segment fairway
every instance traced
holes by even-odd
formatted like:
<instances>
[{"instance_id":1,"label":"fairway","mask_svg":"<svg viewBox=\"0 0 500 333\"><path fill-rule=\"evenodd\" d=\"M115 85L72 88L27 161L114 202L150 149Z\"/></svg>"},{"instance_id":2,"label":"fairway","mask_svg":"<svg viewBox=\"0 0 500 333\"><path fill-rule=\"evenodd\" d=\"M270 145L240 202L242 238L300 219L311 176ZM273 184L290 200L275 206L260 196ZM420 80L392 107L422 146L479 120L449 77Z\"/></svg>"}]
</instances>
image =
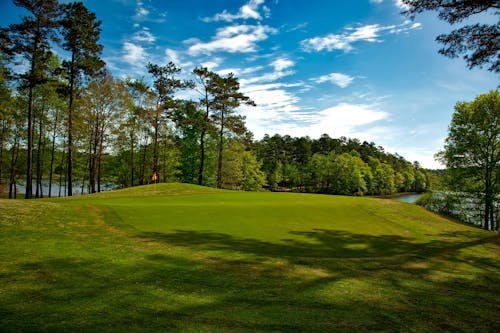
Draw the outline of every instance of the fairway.
<instances>
[{"instance_id":1,"label":"fairway","mask_svg":"<svg viewBox=\"0 0 500 333\"><path fill-rule=\"evenodd\" d=\"M382 199L287 193L225 191L185 184L158 184L78 197L29 201L0 199L0 332L34 331L177 332L324 332L328 331L491 332L500 330L500 310L498 299L500 292L500 238L497 234L450 221L414 205Z\"/></svg>"}]
</instances>

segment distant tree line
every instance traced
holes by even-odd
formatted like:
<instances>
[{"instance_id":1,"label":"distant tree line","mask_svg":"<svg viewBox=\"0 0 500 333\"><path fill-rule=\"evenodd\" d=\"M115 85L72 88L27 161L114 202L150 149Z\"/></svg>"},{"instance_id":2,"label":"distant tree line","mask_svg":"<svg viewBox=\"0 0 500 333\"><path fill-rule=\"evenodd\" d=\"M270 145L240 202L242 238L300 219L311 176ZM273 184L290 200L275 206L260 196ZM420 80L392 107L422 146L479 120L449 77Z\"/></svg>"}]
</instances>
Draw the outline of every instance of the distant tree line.
<instances>
[{"instance_id":1,"label":"distant tree line","mask_svg":"<svg viewBox=\"0 0 500 333\"><path fill-rule=\"evenodd\" d=\"M288 136L275 135L271 137L267 135L261 140L253 143L258 159L262 161L262 169L266 175L267 186L272 190L287 189L307 192L350 195L385 195L400 192L423 192L429 188L429 181L426 171L416 162L412 164L399 155L386 153L383 148L374 144L344 137L338 138L331 138L325 134L318 139L311 139L307 137L295 138Z\"/></svg>"},{"instance_id":2,"label":"distant tree line","mask_svg":"<svg viewBox=\"0 0 500 333\"><path fill-rule=\"evenodd\" d=\"M245 120L237 111L240 105L256 105L240 89L239 81L232 73L222 76L203 67L197 67L190 74L191 79L181 80L181 68L172 62L165 65L144 64L149 77L119 80L113 77L100 57L103 47L99 44L100 22L81 2L62 4L55 1L14 0L14 4L27 10L29 14L18 23L0 29L0 185L10 198L15 197L23 181L26 198L75 194L84 190L90 193L102 191L107 180L124 187L153 183L178 181L222 188L249 190L288 190L321 193L355 195L374 195L426 190L430 184L427 174L418 164L411 164L398 155L389 154L374 144L346 138L333 139L324 134L319 140L276 135L255 141L245 125ZM178 99L181 90L190 90L198 92L199 98L192 100ZM57 44L68 52L66 60L55 56L51 50ZM54 184L60 185L56 191L52 190Z\"/></svg>"}]
</instances>

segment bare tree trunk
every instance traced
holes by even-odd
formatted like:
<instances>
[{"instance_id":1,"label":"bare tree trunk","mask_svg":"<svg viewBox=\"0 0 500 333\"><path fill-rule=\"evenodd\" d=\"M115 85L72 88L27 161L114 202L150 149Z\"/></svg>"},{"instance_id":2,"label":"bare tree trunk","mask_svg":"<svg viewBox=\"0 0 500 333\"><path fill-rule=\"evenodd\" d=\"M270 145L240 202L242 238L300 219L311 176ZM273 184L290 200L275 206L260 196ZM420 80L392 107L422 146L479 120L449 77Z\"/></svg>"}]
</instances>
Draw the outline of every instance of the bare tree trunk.
<instances>
[{"instance_id":1,"label":"bare tree trunk","mask_svg":"<svg viewBox=\"0 0 500 333\"><path fill-rule=\"evenodd\" d=\"M72 197L73 193L73 135L72 131L73 127L74 98L75 76L76 74L74 70L75 64L75 52L72 52L70 67L70 92L69 101L68 124L68 144L67 167L67 195Z\"/></svg>"},{"instance_id":2,"label":"bare tree trunk","mask_svg":"<svg viewBox=\"0 0 500 333\"><path fill-rule=\"evenodd\" d=\"M17 190L15 177L16 175L16 166L18 158L19 148L20 132L18 128L17 130L14 143L12 148L11 155L10 175L9 180L9 199L16 198L17 196Z\"/></svg>"},{"instance_id":3,"label":"bare tree trunk","mask_svg":"<svg viewBox=\"0 0 500 333\"><path fill-rule=\"evenodd\" d=\"M202 127L200 138L200 165L198 175L198 185L202 185L203 181L204 164L205 158L205 137L207 129L207 124L209 120L209 113L208 96L208 92L205 92L205 99L207 104Z\"/></svg>"},{"instance_id":4,"label":"bare tree trunk","mask_svg":"<svg viewBox=\"0 0 500 333\"><path fill-rule=\"evenodd\" d=\"M131 179L131 187L135 186L134 185L134 175L135 171L134 164L134 135L132 132L130 136L131 140Z\"/></svg>"},{"instance_id":5,"label":"bare tree trunk","mask_svg":"<svg viewBox=\"0 0 500 333\"><path fill-rule=\"evenodd\" d=\"M54 127L52 135L51 152L51 158L49 174L49 184L48 197L51 197L52 188L53 168L55 156L55 141L57 128L58 118L58 112L56 112Z\"/></svg>"},{"instance_id":6,"label":"bare tree trunk","mask_svg":"<svg viewBox=\"0 0 500 333\"><path fill-rule=\"evenodd\" d=\"M158 138L159 126L159 122L158 109L155 116L154 137L154 141L153 162L153 177L155 177L154 182L158 182L158 167L159 151Z\"/></svg>"},{"instance_id":7,"label":"bare tree trunk","mask_svg":"<svg viewBox=\"0 0 500 333\"><path fill-rule=\"evenodd\" d=\"M37 172L36 175L36 193L34 197L39 198L43 197L42 180L42 150L45 148L42 142L43 120L44 111L45 107L45 102L42 107L38 121L38 137L36 163Z\"/></svg>"},{"instance_id":8,"label":"bare tree trunk","mask_svg":"<svg viewBox=\"0 0 500 333\"><path fill-rule=\"evenodd\" d=\"M6 123L7 123L6 120L2 120L2 130L0 136L0 183L1 185L2 177L2 169L3 155L4 139L7 126Z\"/></svg>"},{"instance_id":9,"label":"bare tree trunk","mask_svg":"<svg viewBox=\"0 0 500 333\"><path fill-rule=\"evenodd\" d=\"M99 145L98 158L97 162L98 166L97 171L97 191L100 192L101 192L101 165L103 148L104 130L103 128L101 135L100 136Z\"/></svg>"},{"instance_id":10,"label":"bare tree trunk","mask_svg":"<svg viewBox=\"0 0 500 333\"><path fill-rule=\"evenodd\" d=\"M224 110L221 110L221 122L219 134L219 145L218 149L219 151L218 158L217 179L217 188L222 188L222 172L223 152L223 144L224 124Z\"/></svg>"}]
</instances>

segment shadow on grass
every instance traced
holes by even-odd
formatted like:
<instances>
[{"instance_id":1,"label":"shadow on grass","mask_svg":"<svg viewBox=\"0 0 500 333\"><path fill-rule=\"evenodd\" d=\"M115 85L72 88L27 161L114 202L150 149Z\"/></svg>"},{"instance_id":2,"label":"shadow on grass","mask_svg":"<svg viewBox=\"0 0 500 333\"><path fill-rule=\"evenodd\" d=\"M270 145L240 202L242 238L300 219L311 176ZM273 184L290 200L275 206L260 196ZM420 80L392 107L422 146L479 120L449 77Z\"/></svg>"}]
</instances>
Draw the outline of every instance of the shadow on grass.
<instances>
[{"instance_id":1,"label":"shadow on grass","mask_svg":"<svg viewBox=\"0 0 500 333\"><path fill-rule=\"evenodd\" d=\"M472 251L462 255L460 251L480 244L493 245L498 252L498 237L468 240L462 235L447 235L448 241L432 241L423 244L398 236L372 236L319 229L308 232L293 232L293 236L303 237L304 241L289 239L277 244L218 233L179 230L171 234L151 233L140 234L140 238L161 245L136 252L124 252L122 256L87 259L66 257L29 261L18 266L16 272L1 280L17 289L0 294L0 331L67 331L90 332L95 331L118 332L214 331L237 332L253 331L308 332L343 331L464 331L487 332L498 331L500 310L496 302L500 289L500 265L492 259L476 256ZM185 247L196 254L188 258L168 251L161 244ZM213 255L209 251L222 251Z\"/></svg>"}]
</instances>

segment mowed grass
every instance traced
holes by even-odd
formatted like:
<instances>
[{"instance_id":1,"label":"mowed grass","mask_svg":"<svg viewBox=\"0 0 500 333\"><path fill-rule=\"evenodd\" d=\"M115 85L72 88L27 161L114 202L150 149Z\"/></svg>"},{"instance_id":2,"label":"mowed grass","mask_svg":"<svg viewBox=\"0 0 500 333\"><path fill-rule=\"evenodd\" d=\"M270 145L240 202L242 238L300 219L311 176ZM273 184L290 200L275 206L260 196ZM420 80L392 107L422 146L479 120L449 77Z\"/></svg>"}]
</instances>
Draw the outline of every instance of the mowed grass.
<instances>
[{"instance_id":1,"label":"mowed grass","mask_svg":"<svg viewBox=\"0 0 500 333\"><path fill-rule=\"evenodd\" d=\"M159 184L73 198L33 200L0 200L0 332L40 331L51 332L251 332L259 331L292 332L352 332L375 331L443 332L494 332L500 330L500 239L498 235L447 220L414 205L379 199L285 193L255 193L224 191L184 184Z\"/></svg>"}]
</instances>

